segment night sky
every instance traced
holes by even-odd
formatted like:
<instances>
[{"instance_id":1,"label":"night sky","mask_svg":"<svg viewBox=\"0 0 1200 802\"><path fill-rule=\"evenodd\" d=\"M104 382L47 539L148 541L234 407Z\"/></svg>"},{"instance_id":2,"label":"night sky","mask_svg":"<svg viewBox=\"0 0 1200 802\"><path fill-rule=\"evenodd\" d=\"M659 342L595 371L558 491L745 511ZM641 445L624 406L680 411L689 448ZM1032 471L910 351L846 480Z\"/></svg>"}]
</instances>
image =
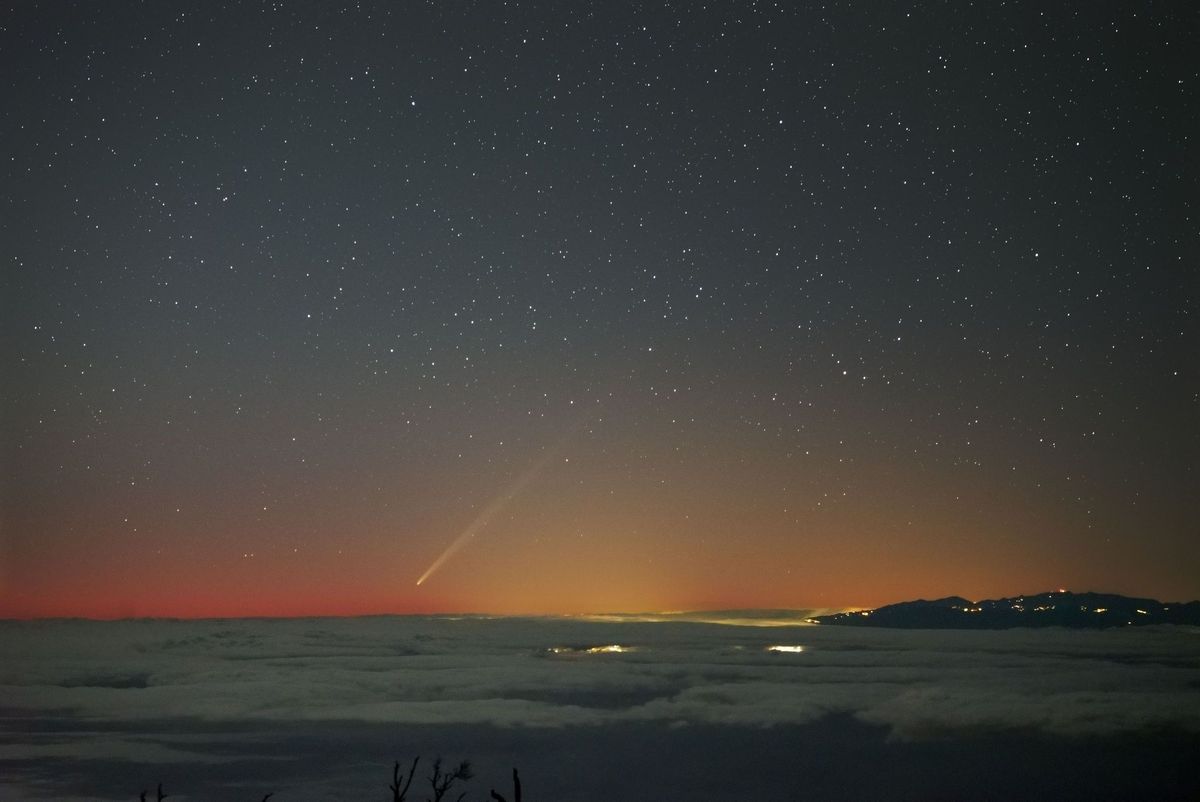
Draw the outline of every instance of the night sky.
<instances>
[{"instance_id":1,"label":"night sky","mask_svg":"<svg viewBox=\"0 0 1200 802\"><path fill-rule=\"evenodd\" d=\"M939 3L714 4L538 3L12 3L0 17L0 235L3 245L0 616L192 616L457 611L520 613L865 605L955 593L974 599L1067 587L1179 599L1200 597L1200 338L1197 327L1197 13L1183 1L1145 4Z\"/></svg>"}]
</instances>

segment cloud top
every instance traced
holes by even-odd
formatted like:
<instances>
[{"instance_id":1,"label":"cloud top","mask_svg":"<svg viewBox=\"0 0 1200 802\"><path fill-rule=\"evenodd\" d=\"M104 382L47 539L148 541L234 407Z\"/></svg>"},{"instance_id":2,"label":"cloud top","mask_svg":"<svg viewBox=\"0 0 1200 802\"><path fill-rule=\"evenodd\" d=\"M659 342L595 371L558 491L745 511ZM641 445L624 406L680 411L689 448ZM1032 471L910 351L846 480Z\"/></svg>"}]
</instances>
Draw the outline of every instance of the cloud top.
<instances>
[{"instance_id":1,"label":"cloud top","mask_svg":"<svg viewBox=\"0 0 1200 802\"><path fill-rule=\"evenodd\" d=\"M0 698L12 714L116 722L185 719L213 722L266 721L344 721L555 728L638 722L766 727L807 723L835 712L887 727L895 739L918 739L959 731L1029 728L1056 734L1108 734L1172 726L1200 732L1200 632L1186 628L1092 631L931 632L807 627L730 626L684 621L375 617L355 619L76 622L70 621L0 622L0 646L8 657L0 669Z\"/></svg>"}]
</instances>

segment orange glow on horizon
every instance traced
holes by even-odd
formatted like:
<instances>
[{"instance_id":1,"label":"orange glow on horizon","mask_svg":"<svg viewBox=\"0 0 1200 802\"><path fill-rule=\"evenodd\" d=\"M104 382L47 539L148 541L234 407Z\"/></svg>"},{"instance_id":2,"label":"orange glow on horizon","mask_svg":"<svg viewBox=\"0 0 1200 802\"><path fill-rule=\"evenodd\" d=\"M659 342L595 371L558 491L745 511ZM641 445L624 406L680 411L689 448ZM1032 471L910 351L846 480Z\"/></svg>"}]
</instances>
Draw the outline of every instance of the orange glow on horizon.
<instances>
[{"instance_id":1,"label":"orange glow on horizon","mask_svg":"<svg viewBox=\"0 0 1200 802\"><path fill-rule=\"evenodd\" d=\"M957 595L973 599L996 598L1066 586L1175 601L1200 596L1200 585L1181 559L1166 566L1135 542L1115 540L1104 561L1089 565L1076 559L1077 549L1093 550L1093 535L1082 529L1063 547L1047 534L1063 527L1052 506L1009 504L997 515L965 515L959 507L932 505L914 514L911 499L938 495L926 481L886 474L871 478L888 491L851 503L780 514L784 503L762 490L759 475L726 479L709 466L669 493L647 483L614 485L600 467L592 467L596 488L558 470L544 472L536 486L493 513L486 532L419 587L414 583L454 536L479 517L440 499L437 517L398 531L393 521L325 501L309 523L319 534L294 544L293 532L305 522L297 514L257 525L247 533L193 533L168 510L151 542L125 536L111 525L73 539L45 534L0 546L0 617L179 618L401 614L581 615L669 610L816 609L870 608L910 599ZM57 512L62 529L84 530L92 520L121 520L99 500L85 505L66 505ZM964 484L953 489L973 505L992 490Z\"/></svg>"}]
</instances>

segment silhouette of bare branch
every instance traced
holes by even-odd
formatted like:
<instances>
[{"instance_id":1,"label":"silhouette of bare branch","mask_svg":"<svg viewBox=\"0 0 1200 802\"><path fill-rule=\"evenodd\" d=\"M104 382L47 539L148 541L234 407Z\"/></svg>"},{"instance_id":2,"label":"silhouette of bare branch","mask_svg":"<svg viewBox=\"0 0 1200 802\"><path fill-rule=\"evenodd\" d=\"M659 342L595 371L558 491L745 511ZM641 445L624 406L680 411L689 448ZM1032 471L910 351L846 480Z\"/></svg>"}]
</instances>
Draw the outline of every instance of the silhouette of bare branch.
<instances>
[{"instance_id":1,"label":"silhouette of bare branch","mask_svg":"<svg viewBox=\"0 0 1200 802\"><path fill-rule=\"evenodd\" d=\"M514 802L522 802L521 786L518 771L514 766L513 771L513 788ZM508 802L508 800L493 788L490 793L492 799L498 802Z\"/></svg>"},{"instance_id":2,"label":"silhouette of bare branch","mask_svg":"<svg viewBox=\"0 0 1200 802\"><path fill-rule=\"evenodd\" d=\"M446 795L456 782L470 780L473 776L469 761L462 761L454 771L442 771L442 759L439 755L435 760L432 773L429 777L430 784L434 795L432 802L441 802ZM460 801L465 795L465 792L458 797Z\"/></svg>"},{"instance_id":3,"label":"silhouette of bare branch","mask_svg":"<svg viewBox=\"0 0 1200 802\"><path fill-rule=\"evenodd\" d=\"M465 783L474 777L470 762L465 760L460 762L453 770L443 769L443 759L439 756L434 761L431 774L427 776L433 796L426 802L443 802L455 785L461 782ZM391 782L388 787L392 793L392 802L406 802L420 759L419 755L413 759L406 773L402 771L400 761L394 761ZM517 769L513 768L513 802L522 802L521 784ZM160 781L156 789L156 802L163 802L170 796L164 792L163 785ZM492 788L489 796L496 802L508 802L507 798ZM141 790L138 802L148 802L149 790ZM262 797L261 802L267 802L275 796L275 792L269 792ZM455 798L457 802L462 802L468 793L464 790Z\"/></svg>"},{"instance_id":4,"label":"silhouette of bare branch","mask_svg":"<svg viewBox=\"0 0 1200 802\"><path fill-rule=\"evenodd\" d=\"M401 771L399 761L396 761L393 768L393 777L392 782L389 787L393 795L393 802L405 802L407 792L412 783L420 756L416 756L413 761L406 777Z\"/></svg>"}]
</instances>

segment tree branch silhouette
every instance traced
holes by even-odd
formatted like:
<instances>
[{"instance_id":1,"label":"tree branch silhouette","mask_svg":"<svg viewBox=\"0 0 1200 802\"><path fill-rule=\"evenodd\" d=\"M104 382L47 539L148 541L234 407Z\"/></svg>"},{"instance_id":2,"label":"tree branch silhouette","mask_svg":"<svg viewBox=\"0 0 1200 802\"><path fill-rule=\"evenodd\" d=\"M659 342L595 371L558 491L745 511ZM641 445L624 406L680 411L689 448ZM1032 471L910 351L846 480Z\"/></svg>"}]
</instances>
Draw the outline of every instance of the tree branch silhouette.
<instances>
[{"instance_id":1,"label":"tree branch silhouette","mask_svg":"<svg viewBox=\"0 0 1200 802\"><path fill-rule=\"evenodd\" d=\"M513 773L513 788L514 802L522 802L521 786L518 771L514 766ZM491 789L490 794L493 800L497 802L509 802L504 796L498 793L495 789Z\"/></svg>"},{"instance_id":2,"label":"tree branch silhouette","mask_svg":"<svg viewBox=\"0 0 1200 802\"><path fill-rule=\"evenodd\" d=\"M432 802L441 802L446 795L456 782L470 780L473 776L469 761L462 761L453 772L442 772L442 759L439 755L435 760L432 773L429 777L430 784L434 794ZM457 798L461 801L465 795L465 792Z\"/></svg>"},{"instance_id":3,"label":"tree branch silhouette","mask_svg":"<svg viewBox=\"0 0 1200 802\"><path fill-rule=\"evenodd\" d=\"M401 772L399 761L396 761L393 768L393 777L392 782L389 787L393 795L393 802L405 802L407 792L412 783L420 756L416 756L413 761L406 778Z\"/></svg>"}]
</instances>

